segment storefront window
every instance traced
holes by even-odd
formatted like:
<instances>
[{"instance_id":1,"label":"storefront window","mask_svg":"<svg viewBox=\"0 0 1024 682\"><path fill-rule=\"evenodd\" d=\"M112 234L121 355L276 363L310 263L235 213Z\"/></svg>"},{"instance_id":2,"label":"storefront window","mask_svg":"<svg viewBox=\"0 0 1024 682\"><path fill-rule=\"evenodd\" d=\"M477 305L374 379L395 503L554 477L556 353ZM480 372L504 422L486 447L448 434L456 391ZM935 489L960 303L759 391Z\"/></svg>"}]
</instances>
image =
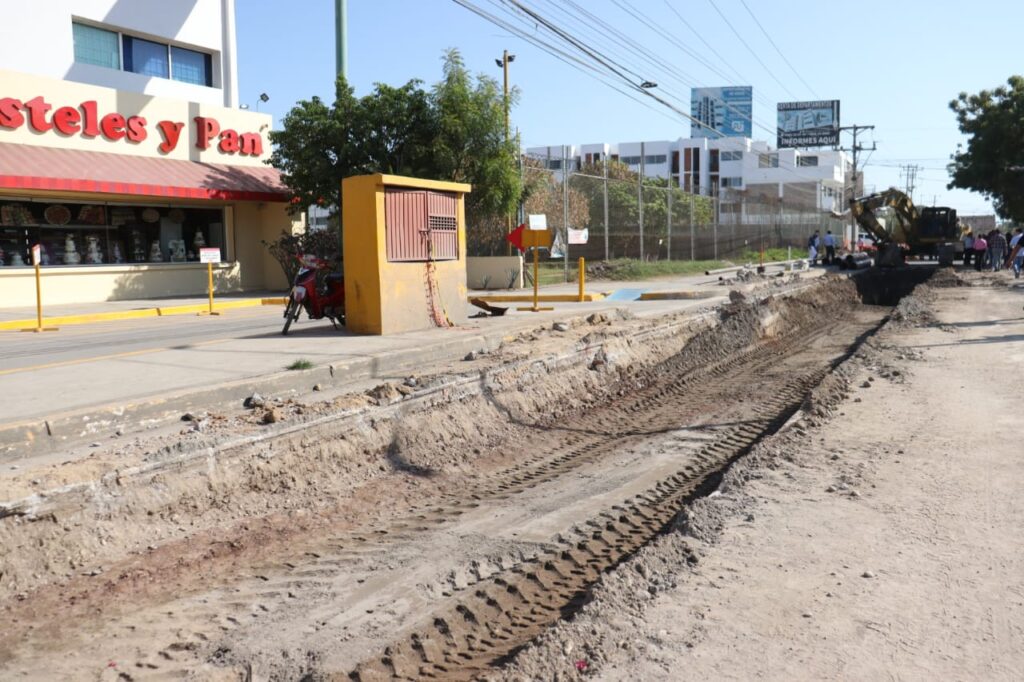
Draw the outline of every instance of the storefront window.
<instances>
[{"instance_id":1,"label":"storefront window","mask_svg":"<svg viewBox=\"0 0 1024 682\"><path fill-rule=\"evenodd\" d=\"M0 201L0 266L29 266L31 244L41 243L41 265L95 265L137 263L194 262L199 260L199 248L218 247L224 256L226 247L223 210L219 208L163 207L58 202Z\"/></svg>"}]
</instances>

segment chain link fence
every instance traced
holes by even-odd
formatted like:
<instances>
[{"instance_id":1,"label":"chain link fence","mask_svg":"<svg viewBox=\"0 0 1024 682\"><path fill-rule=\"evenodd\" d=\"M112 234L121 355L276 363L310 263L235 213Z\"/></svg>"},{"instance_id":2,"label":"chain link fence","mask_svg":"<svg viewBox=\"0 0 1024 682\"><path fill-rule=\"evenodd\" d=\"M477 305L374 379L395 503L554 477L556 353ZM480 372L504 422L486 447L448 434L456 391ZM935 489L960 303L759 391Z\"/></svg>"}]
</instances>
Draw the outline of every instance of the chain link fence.
<instances>
[{"instance_id":1,"label":"chain link fence","mask_svg":"<svg viewBox=\"0 0 1024 682\"><path fill-rule=\"evenodd\" d=\"M524 162L523 179L526 189L523 216L545 214L548 227L555 235L555 245L549 258L567 258L573 265L579 256L591 261L616 259L748 261L762 249L792 248L794 257L805 254L810 234L832 232L841 245L845 222L833 215L816 210L818 186L813 183L792 183L783 185L783 196L779 197L779 185L748 186L745 191L726 189L712 197L670 188L664 178L646 178L641 186L639 175L620 165L588 165L568 174L567 183L557 161L528 159ZM587 243L566 243L567 229L570 242L576 241L586 229Z\"/></svg>"}]
</instances>

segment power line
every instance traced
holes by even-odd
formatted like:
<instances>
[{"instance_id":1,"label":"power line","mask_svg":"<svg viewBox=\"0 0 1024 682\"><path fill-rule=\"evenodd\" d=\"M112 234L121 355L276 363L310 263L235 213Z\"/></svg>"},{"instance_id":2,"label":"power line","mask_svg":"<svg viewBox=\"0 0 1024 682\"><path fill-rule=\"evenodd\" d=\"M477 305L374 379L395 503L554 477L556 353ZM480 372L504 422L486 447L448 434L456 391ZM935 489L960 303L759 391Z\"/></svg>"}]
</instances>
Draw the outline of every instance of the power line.
<instances>
[{"instance_id":1,"label":"power line","mask_svg":"<svg viewBox=\"0 0 1024 682\"><path fill-rule=\"evenodd\" d=\"M718 7L714 0L707 0L734 34L757 61L781 88L794 99L798 99L775 75L774 73L757 54Z\"/></svg>"},{"instance_id":2,"label":"power line","mask_svg":"<svg viewBox=\"0 0 1024 682\"><path fill-rule=\"evenodd\" d=\"M820 99L813 89L802 77L782 52L769 34L747 4L745 0L740 0L741 3L768 41L794 74L816 99Z\"/></svg>"}]
</instances>

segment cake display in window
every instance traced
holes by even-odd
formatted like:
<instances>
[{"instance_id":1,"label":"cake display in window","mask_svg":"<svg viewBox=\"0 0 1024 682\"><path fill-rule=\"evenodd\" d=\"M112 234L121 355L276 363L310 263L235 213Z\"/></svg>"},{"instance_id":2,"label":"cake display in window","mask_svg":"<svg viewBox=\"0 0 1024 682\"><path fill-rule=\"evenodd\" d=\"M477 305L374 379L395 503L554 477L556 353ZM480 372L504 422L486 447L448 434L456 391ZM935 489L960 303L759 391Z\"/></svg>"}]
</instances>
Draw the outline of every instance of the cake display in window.
<instances>
[{"instance_id":1,"label":"cake display in window","mask_svg":"<svg viewBox=\"0 0 1024 682\"><path fill-rule=\"evenodd\" d=\"M17 203L13 203L0 207L0 223L7 225L19 226L29 224L33 222L31 213L23 204Z\"/></svg>"},{"instance_id":2,"label":"cake display in window","mask_svg":"<svg viewBox=\"0 0 1024 682\"><path fill-rule=\"evenodd\" d=\"M73 234L68 233L65 238L63 260L64 264L71 265L81 264L81 257L77 250Z\"/></svg>"},{"instance_id":3,"label":"cake display in window","mask_svg":"<svg viewBox=\"0 0 1024 682\"><path fill-rule=\"evenodd\" d=\"M159 241L153 241L151 245L149 260L155 263L164 261L163 254L160 245Z\"/></svg>"},{"instance_id":4,"label":"cake display in window","mask_svg":"<svg viewBox=\"0 0 1024 682\"><path fill-rule=\"evenodd\" d=\"M67 225L71 220L71 211L67 206L56 204L46 208L44 212L44 218L49 225Z\"/></svg>"},{"instance_id":5,"label":"cake display in window","mask_svg":"<svg viewBox=\"0 0 1024 682\"><path fill-rule=\"evenodd\" d=\"M171 262L185 262L186 256L185 241L181 239L168 240L168 247Z\"/></svg>"},{"instance_id":6,"label":"cake display in window","mask_svg":"<svg viewBox=\"0 0 1024 682\"><path fill-rule=\"evenodd\" d=\"M103 264L103 257L100 248L100 240L98 236L94 235L90 235L86 237L87 247L86 262L90 264Z\"/></svg>"},{"instance_id":7,"label":"cake display in window","mask_svg":"<svg viewBox=\"0 0 1024 682\"><path fill-rule=\"evenodd\" d=\"M142 233L138 230L132 230L132 262L146 262L146 257Z\"/></svg>"},{"instance_id":8,"label":"cake display in window","mask_svg":"<svg viewBox=\"0 0 1024 682\"><path fill-rule=\"evenodd\" d=\"M79 209L78 222L90 225L105 225L106 221L106 214L103 206L91 205L84 205Z\"/></svg>"}]
</instances>

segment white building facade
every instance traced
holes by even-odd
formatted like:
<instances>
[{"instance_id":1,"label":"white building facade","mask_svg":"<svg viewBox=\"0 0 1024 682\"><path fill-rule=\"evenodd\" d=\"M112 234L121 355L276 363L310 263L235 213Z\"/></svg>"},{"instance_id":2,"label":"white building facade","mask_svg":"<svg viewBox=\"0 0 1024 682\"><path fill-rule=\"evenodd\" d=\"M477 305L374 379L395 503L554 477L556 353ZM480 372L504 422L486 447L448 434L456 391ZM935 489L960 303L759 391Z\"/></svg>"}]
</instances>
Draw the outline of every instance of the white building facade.
<instances>
[{"instance_id":1,"label":"white building facade","mask_svg":"<svg viewBox=\"0 0 1024 682\"><path fill-rule=\"evenodd\" d=\"M12 3L5 14L0 62L0 305L23 306L35 304L32 256L37 253L46 279L46 302L58 304L203 293L206 269L199 252L220 250L214 272L219 291L262 290L287 286L283 273L262 243L302 229L302 222L288 210L291 197L278 172L264 163L270 155L270 116L238 107L234 0L49 0L36 3Z\"/></svg>"},{"instance_id":2,"label":"white building facade","mask_svg":"<svg viewBox=\"0 0 1024 682\"><path fill-rule=\"evenodd\" d=\"M238 104L234 0L48 0L34 3L12 3L4 15L4 38L0 43L0 65L7 70L155 96L230 107Z\"/></svg>"},{"instance_id":3,"label":"white building facade","mask_svg":"<svg viewBox=\"0 0 1024 682\"><path fill-rule=\"evenodd\" d=\"M570 172L577 172L585 165L602 163L605 159L626 164L630 169L647 177L668 178L673 186L693 193L720 199L722 221L745 222L750 205L787 205L804 210L839 214L846 210L844 196L849 197L852 168L849 156L844 152L827 149L773 149L767 143L746 138L724 137L720 138L684 138L656 141L573 145L527 148L526 155L545 161L546 166L561 177L563 153Z\"/></svg>"}]
</instances>

